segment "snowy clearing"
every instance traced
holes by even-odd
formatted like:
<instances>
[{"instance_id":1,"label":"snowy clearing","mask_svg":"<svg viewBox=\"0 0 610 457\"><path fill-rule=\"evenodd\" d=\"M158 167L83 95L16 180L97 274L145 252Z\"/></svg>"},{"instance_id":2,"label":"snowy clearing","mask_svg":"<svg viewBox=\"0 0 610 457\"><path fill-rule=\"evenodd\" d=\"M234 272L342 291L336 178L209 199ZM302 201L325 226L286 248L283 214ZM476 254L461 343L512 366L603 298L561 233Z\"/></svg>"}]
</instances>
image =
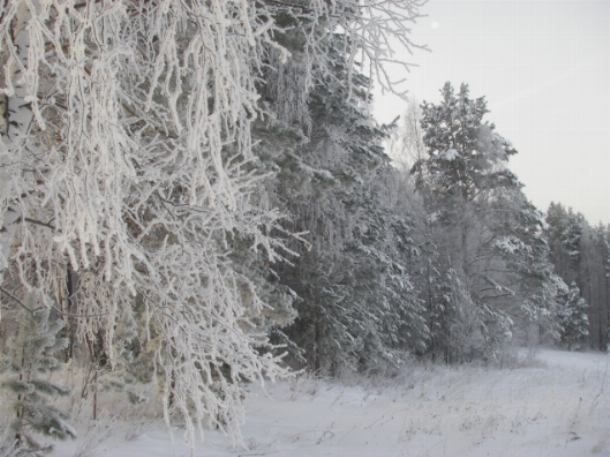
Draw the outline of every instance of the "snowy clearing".
<instances>
[{"instance_id":1,"label":"snowy clearing","mask_svg":"<svg viewBox=\"0 0 610 457\"><path fill-rule=\"evenodd\" d=\"M303 457L327 456L376 457L471 456L610 456L610 415L609 356L600 354L586 354L544 350L539 353L534 361L524 367L507 369L490 369L468 366L459 367L423 366L414 367L399 379L374 383L366 387L303 378L269 387L268 395L254 388L247 400L248 417L243 432L246 448L233 448L225 437L214 431L208 433L205 443L199 446L195 455L211 457L242 456L280 456ZM134 427L115 424L106 429L107 440L100 442L91 433L80 441L60 443L53 456L85 455L123 457L186 456L190 452L180 441L178 432L173 445L166 428L159 424L144 425L134 432Z\"/></svg>"}]
</instances>

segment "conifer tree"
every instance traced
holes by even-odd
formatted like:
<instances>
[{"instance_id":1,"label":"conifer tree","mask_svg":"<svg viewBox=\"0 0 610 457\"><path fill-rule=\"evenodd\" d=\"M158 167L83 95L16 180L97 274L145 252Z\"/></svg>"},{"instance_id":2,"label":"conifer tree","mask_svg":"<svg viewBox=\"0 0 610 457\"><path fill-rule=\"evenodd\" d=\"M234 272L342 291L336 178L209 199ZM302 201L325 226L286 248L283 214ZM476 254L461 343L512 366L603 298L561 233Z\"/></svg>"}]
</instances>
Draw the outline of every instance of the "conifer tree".
<instances>
[{"instance_id":1,"label":"conifer tree","mask_svg":"<svg viewBox=\"0 0 610 457\"><path fill-rule=\"evenodd\" d=\"M61 367L61 352L66 349L67 340L59 335L64 323L59 318L53 317L46 306L39 306L31 296L25 305L28 309L20 313L20 327L13 345L7 380L4 387L13 392L13 402L10 406L12 416L11 431L5 446L10 455L22 456L31 455L38 456L50 450L51 446L40 443L38 437L45 436L56 439L74 438L77 434L67 420L67 416L53 404L58 396L66 396L69 392L49 379L50 374Z\"/></svg>"},{"instance_id":2,"label":"conifer tree","mask_svg":"<svg viewBox=\"0 0 610 457\"><path fill-rule=\"evenodd\" d=\"M283 185L292 187L293 198L285 203L295 222L296 231L306 231L311 248L298 259L288 284L302 298L297 321L289 333L305 348L314 370L333 372L346 368L357 369L365 351L383 359L384 349L377 324L375 304L369 303L381 271L374 269L376 259L370 245L378 229L368 222L374 219L374 214L366 214L365 191L372 176L371 170L377 167L385 160L379 142L383 135L363 113L362 102L349 99L346 89L329 81L329 86L317 86L310 99L312 141L301 148L293 163L302 179L294 181L292 167L285 167L279 176ZM356 76L356 92L362 96L367 83L363 76ZM300 182L303 187L294 188Z\"/></svg>"},{"instance_id":3,"label":"conifer tree","mask_svg":"<svg viewBox=\"0 0 610 457\"><path fill-rule=\"evenodd\" d=\"M559 316L561 332L561 343L571 350L584 348L587 342L587 338L589 334L589 323L587 314L588 310L588 306L584 298L581 297L580 288L573 282L562 298L563 302L559 312Z\"/></svg>"},{"instance_id":4,"label":"conifer tree","mask_svg":"<svg viewBox=\"0 0 610 457\"><path fill-rule=\"evenodd\" d=\"M513 331L515 320L550 314L541 310L545 305L543 291L549 287L552 272L543 238L540 216L521 192L522 185L507 166L508 160L516 151L508 141L495 132L495 126L484 119L488 109L484 98L471 99L467 85L462 84L457 93L448 82L441 90L440 104L422 103L422 118L423 139L428 155L415 163L412 172L416 178L417 187L431 216L432 232L457 280L453 281L454 295L460 297L456 314L459 325L464 329L471 327L479 345L477 349L470 347L464 355L468 358L472 357L495 358L498 350L514 338ZM526 303L526 311L520 303Z\"/></svg>"},{"instance_id":5,"label":"conifer tree","mask_svg":"<svg viewBox=\"0 0 610 457\"><path fill-rule=\"evenodd\" d=\"M376 370L398 363L401 350L423 350L427 333L421 304L417 299L405 267L405 253L409 251L408 224L395 215L386 197L385 180L392 180L393 172L380 144L387 134L373 122L368 111L368 79L357 73L351 74L351 89L342 82L348 77L349 65L341 51L342 36L337 34L332 54L334 61L332 72L315 84L308 98L309 114L305 125L274 130L261 131L260 156L277 171L277 187L268 189L271 196L289 216L286 226L287 230L304 234L305 246L292 246L300 256L278 269L279 281L297 294L298 319L287 332L302 348L312 370L336 373L343 369L360 370Z\"/></svg>"},{"instance_id":6,"label":"conifer tree","mask_svg":"<svg viewBox=\"0 0 610 457\"><path fill-rule=\"evenodd\" d=\"M558 273L566 283L572 284L579 290L580 296L584 301L589 328L586 337L580 335L593 347L606 352L608 343L609 297L607 271L607 230L604 226L591 227L583 215L568 208L564 208L560 203L551 203L548 209L546 219L546 232L550 242L552 259Z\"/></svg>"}]
</instances>

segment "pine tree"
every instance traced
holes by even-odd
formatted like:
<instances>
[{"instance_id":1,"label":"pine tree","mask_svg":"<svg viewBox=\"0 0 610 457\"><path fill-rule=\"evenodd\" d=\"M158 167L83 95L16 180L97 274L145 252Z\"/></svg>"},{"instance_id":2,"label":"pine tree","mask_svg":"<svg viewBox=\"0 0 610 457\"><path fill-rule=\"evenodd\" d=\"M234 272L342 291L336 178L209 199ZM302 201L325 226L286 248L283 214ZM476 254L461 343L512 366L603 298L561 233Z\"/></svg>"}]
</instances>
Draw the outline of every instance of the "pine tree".
<instances>
[{"instance_id":1,"label":"pine tree","mask_svg":"<svg viewBox=\"0 0 610 457\"><path fill-rule=\"evenodd\" d=\"M549 288L552 272L542 231L540 216L523 195L520 182L507 166L508 160L516 151L507 140L495 132L495 126L484 119L488 109L484 98L471 99L467 85L463 84L457 93L448 82L441 91L440 104L423 103L421 120L427 156L415 163L411 173L415 175L417 187L431 216L431 234L446 258L447 271L453 271L454 280L445 284L456 289L450 294L459 298L454 309L458 327L464 329L471 328L479 347L475 349L470 342L453 346L465 348L464 357L495 358L502 347L515 338L513 331L517 319L541 321L541 316L553 314L543 310L545 305L544 291Z\"/></svg>"}]
</instances>

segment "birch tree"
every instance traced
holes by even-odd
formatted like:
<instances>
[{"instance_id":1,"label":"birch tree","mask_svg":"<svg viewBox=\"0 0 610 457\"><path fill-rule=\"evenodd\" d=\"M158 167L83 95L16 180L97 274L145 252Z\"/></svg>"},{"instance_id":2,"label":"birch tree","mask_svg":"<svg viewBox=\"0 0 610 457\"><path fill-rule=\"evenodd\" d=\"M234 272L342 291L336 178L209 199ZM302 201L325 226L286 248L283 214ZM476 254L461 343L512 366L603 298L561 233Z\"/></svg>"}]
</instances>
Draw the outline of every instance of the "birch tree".
<instances>
[{"instance_id":1,"label":"birch tree","mask_svg":"<svg viewBox=\"0 0 610 457\"><path fill-rule=\"evenodd\" d=\"M307 120L306 102L310 89L332 75L331 37L338 28L344 31L341 50L348 65L342 80L350 89L356 63L389 87L392 83L385 68L394 61L389 38L411 49L407 24L418 16L419 0L362 1L188 0L42 1L18 0L1 3L0 38L2 133L0 146L0 254L2 322L6 329L24 313L33 313L23 299L29 294L45 297L40 302L65 317L73 341L86 341L68 355L112 369L120 364L119 356L126 344L124 326L135 325L150 351L167 423L177 417L185 424L190 438L210 422L237 437L244 382L287 375L258 318L269 308L257 282L237 264L245 254L272 265L287 255L280 214L260 193L267 176L253 150L253 125L258 119ZM274 91L282 96L268 104L263 96ZM300 41L298 49L287 46L291 36Z\"/></svg>"}]
</instances>

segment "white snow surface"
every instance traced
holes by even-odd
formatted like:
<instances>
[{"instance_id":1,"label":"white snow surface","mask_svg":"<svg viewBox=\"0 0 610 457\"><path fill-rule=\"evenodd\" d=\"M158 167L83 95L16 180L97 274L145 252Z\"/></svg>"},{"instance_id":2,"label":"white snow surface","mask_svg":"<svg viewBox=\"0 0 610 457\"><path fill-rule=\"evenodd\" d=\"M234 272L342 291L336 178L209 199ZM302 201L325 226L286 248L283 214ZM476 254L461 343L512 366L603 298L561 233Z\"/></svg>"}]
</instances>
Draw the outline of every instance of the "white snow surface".
<instances>
[{"instance_id":1,"label":"white snow surface","mask_svg":"<svg viewBox=\"0 0 610 457\"><path fill-rule=\"evenodd\" d=\"M510 368L488 368L473 366L412 365L393 380L346 382L322 380L305 377L267 387L266 393L259 388L251 388L247 400L248 417L243 429L243 446L232 447L230 441L217 431L210 431L195 451L194 456L217 457L283 456L298 457L395 457L478 456L553 457L610 456L610 410L609 355L595 353L572 353L541 349L534 358ZM190 455L189 448L180 441L180 433L175 433L174 443L162 423L141 424L135 432L132 424L112 424L105 440L92 437L91 432L79 441L60 443L52 456L177 457Z\"/></svg>"}]
</instances>

